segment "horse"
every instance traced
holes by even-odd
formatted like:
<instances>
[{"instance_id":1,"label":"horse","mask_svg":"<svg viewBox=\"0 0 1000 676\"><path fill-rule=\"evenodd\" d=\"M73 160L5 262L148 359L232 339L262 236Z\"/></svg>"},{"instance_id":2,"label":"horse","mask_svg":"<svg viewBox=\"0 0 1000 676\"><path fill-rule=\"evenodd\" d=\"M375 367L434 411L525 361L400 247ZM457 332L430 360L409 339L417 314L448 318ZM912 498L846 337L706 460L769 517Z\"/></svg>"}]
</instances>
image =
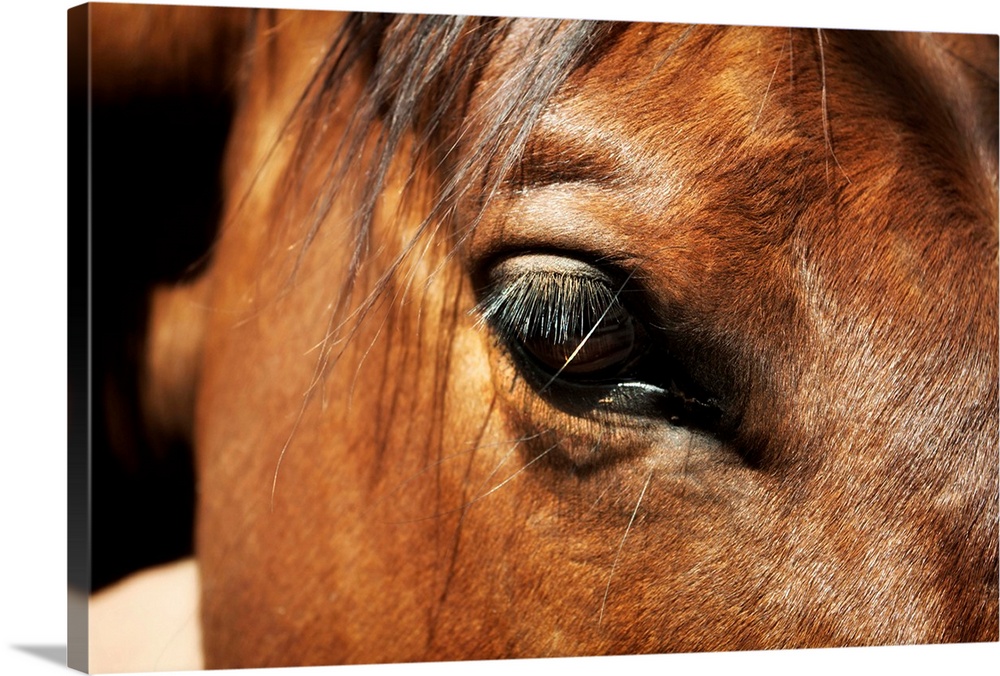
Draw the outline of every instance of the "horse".
<instances>
[{"instance_id":1,"label":"horse","mask_svg":"<svg viewBox=\"0 0 1000 676\"><path fill-rule=\"evenodd\" d=\"M95 87L121 93L205 78L232 100L232 115L222 162L219 230L191 274L155 289L142 360L141 407L148 422L190 436L197 490L194 542L205 667L223 668L998 641L998 437L997 36L504 18L95 5L91 9Z\"/></svg>"}]
</instances>

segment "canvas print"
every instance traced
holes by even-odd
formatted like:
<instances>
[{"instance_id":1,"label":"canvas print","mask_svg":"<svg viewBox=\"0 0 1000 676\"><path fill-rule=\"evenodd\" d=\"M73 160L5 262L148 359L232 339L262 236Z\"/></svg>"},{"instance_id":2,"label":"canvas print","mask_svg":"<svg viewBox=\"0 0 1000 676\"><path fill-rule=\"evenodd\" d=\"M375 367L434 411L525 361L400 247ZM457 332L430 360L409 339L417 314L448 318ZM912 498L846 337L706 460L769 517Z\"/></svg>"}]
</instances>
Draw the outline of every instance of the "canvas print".
<instances>
[{"instance_id":1,"label":"canvas print","mask_svg":"<svg viewBox=\"0 0 1000 676\"><path fill-rule=\"evenodd\" d=\"M71 612L70 664L94 671L269 667L998 641L998 506L997 35L109 4L91 4L70 10L71 213L86 215L70 229L90 237L91 445L71 447L70 458L93 482L71 485L71 539L70 584L90 620Z\"/></svg>"}]
</instances>

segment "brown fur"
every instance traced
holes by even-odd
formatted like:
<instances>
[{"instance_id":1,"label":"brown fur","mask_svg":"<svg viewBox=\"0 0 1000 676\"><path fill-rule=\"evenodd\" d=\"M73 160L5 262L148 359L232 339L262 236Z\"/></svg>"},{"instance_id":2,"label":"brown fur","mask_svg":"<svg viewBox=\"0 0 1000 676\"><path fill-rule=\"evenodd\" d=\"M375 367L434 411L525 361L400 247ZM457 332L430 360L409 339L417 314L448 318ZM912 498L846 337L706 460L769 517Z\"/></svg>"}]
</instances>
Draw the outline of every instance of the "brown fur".
<instances>
[{"instance_id":1,"label":"brown fur","mask_svg":"<svg viewBox=\"0 0 1000 676\"><path fill-rule=\"evenodd\" d=\"M206 322L196 389L195 442L199 483L197 553L202 573L206 666L225 667L923 643L997 640L997 311L996 38L638 24L619 27L557 87L525 140L510 138L476 164L446 208L433 210L451 169L474 154L541 21L513 21L456 99L464 102L426 131L421 113L393 159L360 258L351 225L364 185L346 182L328 209L316 210L343 161L353 171L377 154L378 122L356 156L337 155L371 63L359 60L325 100L322 119L304 120L316 67L344 19L339 14L259 13L244 52L243 83L226 165L227 211L206 277ZM616 414L574 414L522 377L517 360L472 312L496 257L537 250L555 251L629 271L672 357L724 394L735 419L724 434ZM510 147L524 162L490 164Z\"/></svg>"}]
</instances>

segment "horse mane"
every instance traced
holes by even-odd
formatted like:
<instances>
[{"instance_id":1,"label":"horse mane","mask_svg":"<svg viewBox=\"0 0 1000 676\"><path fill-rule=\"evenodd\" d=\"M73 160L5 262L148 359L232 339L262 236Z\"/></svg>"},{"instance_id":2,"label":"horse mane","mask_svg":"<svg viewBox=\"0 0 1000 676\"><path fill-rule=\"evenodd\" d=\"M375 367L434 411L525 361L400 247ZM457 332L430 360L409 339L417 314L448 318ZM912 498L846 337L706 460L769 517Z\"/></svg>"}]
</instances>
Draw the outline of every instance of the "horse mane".
<instances>
[{"instance_id":1,"label":"horse mane","mask_svg":"<svg viewBox=\"0 0 1000 676\"><path fill-rule=\"evenodd\" d=\"M353 234L353 250L346 276L348 289L352 286L371 246L373 221L392 166L403 152L409 153L410 171L403 192L404 201L424 187L416 181L416 167L422 163L438 173L432 205L399 257L382 275L369 300L374 299L429 227L456 226L452 215L458 201L475 190L480 215L503 179L518 162L529 134L547 102L572 73L588 64L609 46L626 25L608 22L540 20L520 47L518 66L504 74L505 82L489 93L490 118L486 129L471 130L465 119L470 99L486 68L519 19L506 18L352 13L344 21L295 109L299 132L285 184L287 194L298 195L304 187L301 179L321 163L328 168L316 194L308 196L311 207L299 261L337 201L350 195L356 206L348 224ZM345 83L355 73L362 73L363 88L333 158L320 153L323 132ZM450 234L456 247L475 227L478 215ZM459 154L459 143L468 144Z\"/></svg>"}]
</instances>

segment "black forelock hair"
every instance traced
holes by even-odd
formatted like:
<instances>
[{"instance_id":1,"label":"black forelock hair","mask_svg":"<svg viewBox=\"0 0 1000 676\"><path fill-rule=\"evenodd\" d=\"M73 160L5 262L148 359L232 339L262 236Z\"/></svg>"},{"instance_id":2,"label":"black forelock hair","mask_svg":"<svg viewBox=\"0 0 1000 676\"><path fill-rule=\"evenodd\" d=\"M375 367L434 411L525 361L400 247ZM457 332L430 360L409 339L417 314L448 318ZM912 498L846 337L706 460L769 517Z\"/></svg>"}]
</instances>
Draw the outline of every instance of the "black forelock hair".
<instances>
[{"instance_id":1,"label":"black forelock hair","mask_svg":"<svg viewBox=\"0 0 1000 676\"><path fill-rule=\"evenodd\" d=\"M295 110L301 129L286 179L289 191L301 190L299 179L319 162L329 167L318 194L305 196L312 204L302 254L317 234L337 199L354 187L357 203L350 222L355 244L346 278L351 285L371 245L371 230L379 197L385 188L390 167L410 141L411 178L405 190L415 187L412 180L417 162L423 159L440 175L433 206L416 231L411 245L433 224L445 223L460 198L473 196L482 211L504 177L518 161L529 134L547 103L573 71L592 62L619 35L624 24L594 21L530 20L537 22L516 66L506 73L503 95L490 95L488 123L476 136L473 145L457 152L459 143L468 141L465 115L473 92L484 70L520 18L506 18L352 13L344 21ZM363 88L333 158L318 154L320 137L346 79L355 71L363 73ZM476 218L465 224L451 224L459 242L475 228ZM399 260L382 274L385 281L399 265ZM366 147L372 131L377 130L373 147Z\"/></svg>"}]
</instances>

